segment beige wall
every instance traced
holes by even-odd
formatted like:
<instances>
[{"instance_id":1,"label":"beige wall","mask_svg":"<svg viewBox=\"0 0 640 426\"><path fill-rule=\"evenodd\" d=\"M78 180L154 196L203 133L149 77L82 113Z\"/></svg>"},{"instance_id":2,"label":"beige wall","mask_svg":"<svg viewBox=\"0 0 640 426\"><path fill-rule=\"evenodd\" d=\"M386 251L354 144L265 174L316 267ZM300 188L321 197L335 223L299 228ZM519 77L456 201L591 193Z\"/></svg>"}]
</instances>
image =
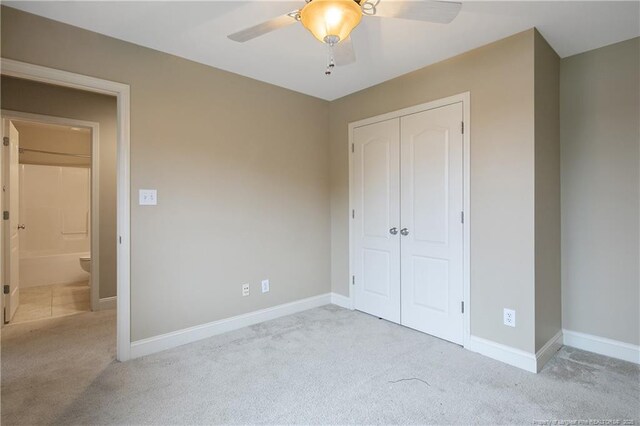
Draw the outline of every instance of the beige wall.
<instances>
[{"instance_id":1,"label":"beige wall","mask_svg":"<svg viewBox=\"0 0 640 426\"><path fill-rule=\"evenodd\" d=\"M132 340L137 340L330 291L328 103L324 101L77 28L2 7L2 56L124 83L131 85L131 262ZM158 206L137 206L137 192L141 187L158 189ZM271 293L261 294L257 287L261 278L271 279ZM241 284L252 284L251 297L241 297Z\"/></svg>"},{"instance_id":2,"label":"beige wall","mask_svg":"<svg viewBox=\"0 0 640 426\"><path fill-rule=\"evenodd\" d=\"M554 156L542 145L536 149L536 116L545 113L535 108L553 94L536 94L536 85L554 84L536 76L537 72L554 72L543 52L536 56L536 46L542 45L533 29L384 83L330 103L131 44L2 7L2 56L130 84L131 88L132 251L132 340L136 340L331 291L348 295L348 122L464 92L471 91L471 310L472 334L529 352L536 350L536 279L536 268L551 260L536 261L537 240L550 236L536 225L550 223L544 230L554 229L553 217L547 221L534 204L548 201L545 194L536 194L536 187L553 184L535 175L547 169L535 160ZM159 206L137 206L137 189L158 188ZM502 325L502 310L506 307L517 311L517 328ZM256 289L260 279L271 278L271 292L262 296ZM243 299L240 284L252 283L252 295ZM540 321L541 337L552 328ZM554 290L540 292L541 298L550 297Z\"/></svg>"},{"instance_id":3,"label":"beige wall","mask_svg":"<svg viewBox=\"0 0 640 426\"><path fill-rule=\"evenodd\" d=\"M639 207L640 179L640 78L640 39L636 38L561 60L561 145L562 183L562 280L563 328L638 345L640 341Z\"/></svg>"},{"instance_id":4,"label":"beige wall","mask_svg":"<svg viewBox=\"0 0 640 426\"><path fill-rule=\"evenodd\" d=\"M348 123L354 121L468 91L471 97L471 334L530 352L534 351L534 68L534 30L530 30L332 102L330 107L331 143L331 203L332 285L335 292L347 295L349 283L348 270ZM517 325L514 329L503 325L504 307L516 309Z\"/></svg>"},{"instance_id":5,"label":"beige wall","mask_svg":"<svg viewBox=\"0 0 640 426\"><path fill-rule=\"evenodd\" d=\"M559 86L560 58L542 36L536 31L535 38L535 225L535 351L539 350L562 329L561 296L561 242L560 238L561 226L560 195L560 157Z\"/></svg>"},{"instance_id":6,"label":"beige wall","mask_svg":"<svg viewBox=\"0 0 640 426\"><path fill-rule=\"evenodd\" d=\"M113 97L91 93L19 79L2 76L1 81L1 103L2 109L98 122L100 127L99 144L100 148L99 157L100 164L99 171L99 213L100 227L99 231L100 293L101 298L116 296L116 101ZM5 47L5 23L9 15L5 10L14 10L2 8L2 56L7 57ZM27 132L26 137L27 143L34 143Z\"/></svg>"}]
</instances>

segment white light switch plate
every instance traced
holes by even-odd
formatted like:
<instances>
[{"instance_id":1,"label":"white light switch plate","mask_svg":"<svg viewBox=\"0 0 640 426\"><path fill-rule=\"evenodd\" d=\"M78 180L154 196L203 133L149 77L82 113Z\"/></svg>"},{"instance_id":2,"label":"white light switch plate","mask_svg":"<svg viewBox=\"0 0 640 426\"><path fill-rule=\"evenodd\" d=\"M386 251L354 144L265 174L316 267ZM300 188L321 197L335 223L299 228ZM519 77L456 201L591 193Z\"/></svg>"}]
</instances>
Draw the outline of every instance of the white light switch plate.
<instances>
[{"instance_id":1,"label":"white light switch plate","mask_svg":"<svg viewBox=\"0 0 640 426\"><path fill-rule=\"evenodd\" d=\"M140 189L139 192L139 205L157 205L157 190L153 189Z\"/></svg>"},{"instance_id":2,"label":"white light switch plate","mask_svg":"<svg viewBox=\"0 0 640 426\"><path fill-rule=\"evenodd\" d=\"M270 291L270 283L268 279L264 280L262 280L261 283L262 289L262 293L265 293Z\"/></svg>"}]
</instances>

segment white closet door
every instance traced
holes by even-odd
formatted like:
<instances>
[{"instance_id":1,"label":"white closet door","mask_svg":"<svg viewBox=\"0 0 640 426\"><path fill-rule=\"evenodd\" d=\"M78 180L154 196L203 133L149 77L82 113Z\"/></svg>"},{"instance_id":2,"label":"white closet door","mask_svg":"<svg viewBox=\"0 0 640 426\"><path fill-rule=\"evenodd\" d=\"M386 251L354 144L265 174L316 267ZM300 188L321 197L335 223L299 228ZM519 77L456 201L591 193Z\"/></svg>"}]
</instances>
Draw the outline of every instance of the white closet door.
<instances>
[{"instance_id":1,"label":"white closet door","mask_svg":"<svg viewBox=\"0 0 640 426\"><path fill-rule=\"evenodd\" d=\"M407 116L401 118L401 228L402 324L438 337L461 344L463 337L463 315L460 308L463 298L463 225L460 220L463 207L463 173L462 102Z\"/></svg>"},{"instance_id":2,"label":"white closet door","mask_svg":"<svg viewBox=\"0 0 640 426\"><path fill-rule=\"evenodd\" d=\"M391 321L400 322L400 281L399 218L400 197L399 192L399 119L394 119L354 129L353 177L354 215L353 222L355 287L355 308Z\"/></svg>"}]
</instances>

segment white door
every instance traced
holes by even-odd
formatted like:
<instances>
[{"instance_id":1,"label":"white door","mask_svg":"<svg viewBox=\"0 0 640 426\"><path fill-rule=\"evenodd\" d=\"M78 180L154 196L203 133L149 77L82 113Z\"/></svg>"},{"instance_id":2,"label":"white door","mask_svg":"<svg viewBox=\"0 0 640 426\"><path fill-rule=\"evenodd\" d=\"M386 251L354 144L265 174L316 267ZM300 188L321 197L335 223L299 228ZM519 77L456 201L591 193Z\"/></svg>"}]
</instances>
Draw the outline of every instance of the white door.
<instances>
[{"instance_id":1,"label":"white door","mask_svg":"<svg viewBox=\"0 0 640 426\"><path fill-rule=\"evenodd\" d=\"M8 146L3 146L4 152L4 169L5 173L3 185L4 191L4 209L9 212L9 220L5 220L4 234L6 238L4 261L4 285L9 285L9 294L5 296L5 316L4 321L8 322L13 318L19 303L19 206L19 135L17 130L10 121L4 119L4 137L8 137Z\"/></svg>"},{"instance_id":2,"label":"white door","mask_svg":"<svg viewBox=\"0 0 640 426\"><path fill-rule=\"evenodd\" d=\"M398 231L400 222L399 183L399 119L395 119L357 128L353 132L353 206L352 217L354 252L355 308L390 321L400 322L400 240Z\"/></svg>"},{"instance_id":3,"label":"white door","mask_svg":"<svg viewBox=\"0 0 640 426\"><path fill-rule=\"evenodd\" d=\"M461 345L463 338L463 225L461 221L463 206L463 142L462 131L463 109L462 102L407 116L401 118L401 258L402 294L401 300L402 324Z\"/></svg>"}]
</instances>

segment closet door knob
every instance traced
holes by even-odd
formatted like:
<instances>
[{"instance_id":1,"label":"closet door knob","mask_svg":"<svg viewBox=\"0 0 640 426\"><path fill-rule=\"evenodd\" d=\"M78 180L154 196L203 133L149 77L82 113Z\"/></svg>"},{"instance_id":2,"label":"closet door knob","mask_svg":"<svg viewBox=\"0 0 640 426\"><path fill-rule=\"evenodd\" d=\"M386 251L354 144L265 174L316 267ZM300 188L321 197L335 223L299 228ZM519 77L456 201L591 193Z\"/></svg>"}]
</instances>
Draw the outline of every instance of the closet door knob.
<instances>
[{"instance_id":1,"label":"closet door knob","mask_svg":"<svg viewBox=\"0 0 640 426\"><path fill-rule=\"evenodd\" d=\"M394 227L389 230L389 231L391 235L397 235L398 231L399 230L395 227Z\"/></svg>"},{"instance_id":2,"label":"closet door knob","mask_svg":"<svg viewBox=\"0 0 640 426\"><path fill-rule=\"evenodd\" d=\"M400 232L402 236L407 236L409 233L408 229L406 228L402 228Z\"/></svg>"},{"instance_id":3,"label":"closet door knob","mask_svg":"<svg viewBox=\"0 0 640 426\"><path fill-rule=\"evenodd\" d=\"M16 227L18 228L16 229L23 230L26 228L24 224L20 224Z\"/></svg>"}]
</instances>

